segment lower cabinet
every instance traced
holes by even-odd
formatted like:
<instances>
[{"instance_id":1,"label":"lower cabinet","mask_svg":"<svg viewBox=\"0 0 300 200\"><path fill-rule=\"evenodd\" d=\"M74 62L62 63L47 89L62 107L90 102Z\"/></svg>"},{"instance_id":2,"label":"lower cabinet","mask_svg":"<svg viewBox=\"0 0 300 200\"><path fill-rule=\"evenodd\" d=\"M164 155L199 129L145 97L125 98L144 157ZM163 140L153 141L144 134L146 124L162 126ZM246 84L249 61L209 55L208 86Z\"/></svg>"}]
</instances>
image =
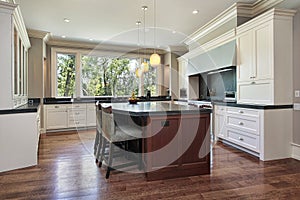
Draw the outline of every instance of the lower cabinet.
<instances>
[{"instance_id":1,"label":"lower cabinet","mask_svg":"<svg viewBox=\"0 0 300 200\"><path fill-rule=\"evenodd\" d=\"M291 156L291 148L290 144L292 139L291 135L292 133L292 109L252 109L239 107L221 106L215 105L214 110L214 132L217 138L218 139L230 144L240 149L257 156L262 160L272 160L276 159L287 158Z\"/></svg>"},{"instance_id":2,"label":"lower cabinet","mask_svg":"<svg viewBox=\"0 0 300 200\"><path fill-rule=\"evenodd\" d=\"M78 104L64 104L48 105L44 105L45 110L44 115L45 125L46 131L57 130L72 129L88 127L94 126L96 125L95 108L94 104L89 104L82 103Z\"/></svg>"}]
</instances>

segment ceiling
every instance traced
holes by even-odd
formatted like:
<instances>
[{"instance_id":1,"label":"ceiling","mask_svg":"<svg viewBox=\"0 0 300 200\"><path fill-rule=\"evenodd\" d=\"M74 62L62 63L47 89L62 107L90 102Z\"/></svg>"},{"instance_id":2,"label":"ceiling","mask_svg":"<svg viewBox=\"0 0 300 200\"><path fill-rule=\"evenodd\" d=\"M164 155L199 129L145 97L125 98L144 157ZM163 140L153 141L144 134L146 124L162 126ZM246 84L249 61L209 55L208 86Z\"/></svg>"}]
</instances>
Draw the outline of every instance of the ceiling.
<instances>
[{"instance_id":1,"label":"ceiling","mask_svg":"<svg viewBox=\"0 0 300 200\"><path fill-rule=\"evenodd\" d=\"M188 36L236 2L245 2L252 3L257 0L156 0L156 25L154 28L154 0L50 0L16 0L20 7L27 28L32 29L50 32L54 38L60 38L63 36L70 40L92 42L102 42L127 45L137 44L139 38L139 43L144 46L155 46L158 48L164 48L170 46L178 46ZM145 14L145 28L143 23L140 26L139 32L136 23L139 20L143 22L143 11L141 7L145 5L149 7ZM192 10L199 10L199 14L192 14ZM64 18L70 19L69 23L64 22ZM156 30L156 42L154 42L154 33ZM144 29L147 31L144 35Z\"/></svg>"}]
</instances>

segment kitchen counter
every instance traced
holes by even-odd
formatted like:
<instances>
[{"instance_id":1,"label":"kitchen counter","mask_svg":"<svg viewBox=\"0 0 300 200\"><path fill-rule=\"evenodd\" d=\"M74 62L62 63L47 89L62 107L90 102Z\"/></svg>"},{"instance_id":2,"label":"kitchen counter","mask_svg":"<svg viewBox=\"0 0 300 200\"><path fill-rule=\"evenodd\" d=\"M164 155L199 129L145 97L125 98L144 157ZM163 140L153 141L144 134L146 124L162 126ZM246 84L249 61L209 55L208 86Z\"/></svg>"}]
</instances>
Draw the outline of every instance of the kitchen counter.
<instances>
[{"instance_id":1,"label":"kitchen counter","mask_svg":"<svg viewBox=\"0 0 300 200\"><path fill-rule=\"evenodd\" d=\"M112 108L115 120L119 123L136 123L143 127L143 136L141 139L142 160L147 180L158 180L206 174L210 174L210 131L209 133L211 109L201 109L197 107L186 105L179 105L169 102L138 102L137 104L121 103L112 103Z\"/></svg>"},{"instance_id":2,"label":"kitchen counter","mask_svg":"<svg viewBox=\"0 0 300 200\"><path fill-rule=\"evenodd\" d=\"M199 108L192 106L186 105L182 105L166 102L138 102L137 104L121 103L113 103L112 106L114 112L117 113L130 113L130 115L142 116L155 115L175 115L190 114L211 113L212 111L211 109Z\"/></svg>"},{"instance_id":3,"label":"kitchen counter","mask_svg":"<svg viewBox=\"0 0 300 200\"><path fill-rule=\"evenodd\" d=\"M8 109L0 110L0 115L7 114L11 114L26 113L37 112L38 110L38 108L40 104L39 102L34 102L32 103L28 103L19 107L12 109Z\"/></svg>"},{"instance_id":4,"label":"kitchen counter","mask_svg":"<svg viewBox=\"0 0 300 200\"><path fill-rule=\"evenodd\" d=\"M213 101L212 104L217 105L227 106L236 107L246 108L255 109L261 109L265 110L272 109L289 109L293 108L293 105L266 105L250 104L240 104L232 102L215 101Z\"/></svg>"},{"instance_id":5,"label":"kitchen counter","mask_svg":"<svg viewBox=\"0 0 300 200\"><path fill-rule=\"evenodd\" d=\"M122 102L128 102L128 97L119 97L115 98L111 97L97 97L95 98L73 98L75 99L67 98L44 98L43 101L44 104L63 104L82 103L94 103L98 101L101 103L105 103ZM172 97L168 96L154 96L149 99L148 99L145 97L138 97L138 102L155 101L170 101Z\"/></svg>"}]
</instances>

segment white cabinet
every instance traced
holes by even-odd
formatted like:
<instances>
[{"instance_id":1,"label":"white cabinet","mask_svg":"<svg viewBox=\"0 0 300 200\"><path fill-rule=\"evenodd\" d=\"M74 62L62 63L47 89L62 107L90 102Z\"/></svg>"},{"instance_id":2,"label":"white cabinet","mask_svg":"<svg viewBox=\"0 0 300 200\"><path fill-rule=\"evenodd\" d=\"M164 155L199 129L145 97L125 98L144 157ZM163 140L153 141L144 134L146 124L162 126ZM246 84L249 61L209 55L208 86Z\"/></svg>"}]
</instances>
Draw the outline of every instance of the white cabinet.
<instances>
[{"instance_id":1,"label":"white cabinet","mask_svg":"<svg viewBox=\"0 0 300 200\"><path fill-rule=\"evenodd\" d=\"M46 128L47 130L52 129L57 129L66 128L68 125L68 113L67 106L65 105L46 105L45 114L46 114L45 119L47 123L46 124Z\"/></svg>"},{"instance_id":2,"label":"white cabinet","mask_svg":"<svg viewBox=\"0 0 300 200\"><path fill-rule=\"evenodd\" d=\"M86 125L86 104L72 104L67 106L68 108L68 128L74 128L85 127Z\"/></svg>"},{"instance_id":3,"label":"white cabinet","mask_svg":"<svg viewBox=\"0 0 300 200\"><path fill-rule=\"evenodd\" d=\"M225 137L226 130L225 111L225 106L217 106L217 104L214 108L215 112L214 113L214 123L215 121L214 128L214 133L217 138L221 138L224 139Z\"/></svg>"},{"instance_id":4,"label":"white cabinet","mask_svg":"<svg viewBox=\"0 0 300 200\"><path fill-rule=\"evenodd\" d=\"M85 125L90 126L96 126L96 109L95 104L87 104L86 115L87 120L86 121L87 124Z\"/></svg>"},{"instance_id":5,"label":"white cabinet","mask_svg":"<svg viewBox=\"0 0 300 200\"><path fill-rule=\"evenodd\" d=\"M179 80L179 90L180 98L186 98L186 95L188 84L188 79L186 73L188 62L188 60L182 57L178 58L178 64ZM186 94L182 94L183 93L184 93Z\"/></svg>"},{"instance_id":6,"label":"white cabinet","mask_svg":"<svg viewBox=\"0 0 300 200\"><path fill-rule=\"evenodd\" d=\"M96 126L96 118L95 105L91 103L92 104L80 103L76 103L72 104L62 104L48 105L44 105L45 109L45 113L44 116L46 130L55 130L72 129L88 127L92 127Z\"/></svg>"},{"instance_id":7,"label":"white cabinet","mask_svg":"<svg viewBox=\"0 0 300 200\"><path fill-rule=\"evenodd\" d=\"M288 104L292 104L292 98L293 94L292 90L293 86L292 79L292 51L293 45L292 41L293 27L293 11L285 10L271 9L271 10L253 19L237 28L237 97L238 103L249 103L273 105Z\"/></svg>"},{"instance_id":8,"label":"white cabinet","mask_svg":"<svg viewBox=\"0 0 300 200\"><path fill-rule=\"evenodd\" d=\"M0 82L1 86L0 91L1 96L0 101L0 109L11 109L19 106L23 104L27 103L27 71L28 67L27 62L27 53L30 46L30 42L27 34L25 25L21 15L20 9L16 4L0 1L0 60L1 71L0 76Z\"/></svg>"},{"instance_id":9,"label":"white cabinet","mask_svg":"<svg viewBox=\"0 0 300 200\"><path fill-rule=\"evenodd\" d=\"M223 106L215 105L214 112L214 131L217 138L242 150L257 156L262 160L271 160L291 157L291 148L290 144L292 140L292 109L283 109L279 108L275 109L254 109L237 107Z\"/></svg>"}]
</instances>

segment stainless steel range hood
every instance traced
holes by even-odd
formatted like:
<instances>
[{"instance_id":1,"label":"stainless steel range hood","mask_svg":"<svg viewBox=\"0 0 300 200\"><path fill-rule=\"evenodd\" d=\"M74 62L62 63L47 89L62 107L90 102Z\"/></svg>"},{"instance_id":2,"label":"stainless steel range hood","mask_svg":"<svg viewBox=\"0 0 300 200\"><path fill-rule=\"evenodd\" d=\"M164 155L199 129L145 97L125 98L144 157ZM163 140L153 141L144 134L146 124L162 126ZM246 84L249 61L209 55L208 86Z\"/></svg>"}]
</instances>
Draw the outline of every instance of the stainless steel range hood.
<instances>
[{"instance_id":1,"label":"stainless steel range hood","mask_svg":"<svg viewBox=\"0 0 300 200\"><path fill-rule=\"evenodd\" d=\"M234 40L232 41L227 43L223 45L211 50L201 54L189 59L188 61L187 74L189 76L209 71L230 66L236 66L236 41Z\"/></svg>"}]
</instances>

